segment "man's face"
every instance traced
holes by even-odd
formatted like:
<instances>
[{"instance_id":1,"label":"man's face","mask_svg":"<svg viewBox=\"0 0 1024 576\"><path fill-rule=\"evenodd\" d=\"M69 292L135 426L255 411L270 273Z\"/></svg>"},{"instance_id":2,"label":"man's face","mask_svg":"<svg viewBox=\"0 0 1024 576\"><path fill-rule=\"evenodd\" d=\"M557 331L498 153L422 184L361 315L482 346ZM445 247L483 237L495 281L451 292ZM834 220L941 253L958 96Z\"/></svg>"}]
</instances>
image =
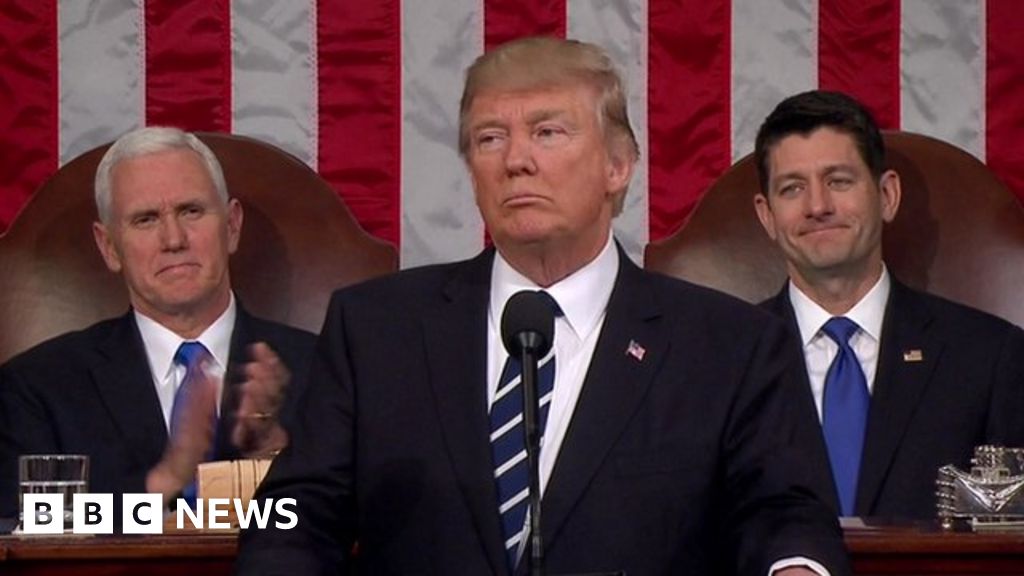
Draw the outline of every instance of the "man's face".
<instances>
[{"instance_id":1,"label":"man's face","mask_svg":"<svg viewBox=\"0 0 1024 576\"><path fill-rule=\"evenodd\" d=\"M760 221L770 237L780 246L786 257L791 277L797 282L812 283L817 279L844 276L854 280L865 280L880 270L882 226L895 217L900 197L899 179L895 172L887 171L877 183L859 152L852 136L829 127L822 127L806 135L795 134L785 137L768 150L768 197L759 193L755 198L755 205Z\"/></svg>"},{"instance_id":2,"label":"man's face","mask_svg":"<svg viewBox=\"0 0 1024 576\"><path fill-rule=\"evenodd\" d=\"M163 323L169 318L187 316L214 316L223 310L230 298L228 257L236 250L242 221L241 207L235 199L226 206L222 203L199 155L190 150L169 150L122 160L111 171L110 220L108 224L94 223L94 236L108 268L116 272L123 272L132 304L138 311Z\"/></svg>"},{"instance_id":3,"label":"man's face","mask_svg":"<svg viewBox=\"0 0 1024 576\"><path fill-rule=\"evenodd\" d=\"M485 91L474 98L468 116L469 143L467 159L474 186L477 204L497 248L507 250L537 247L544 251L575 259L593 258L605 244L613 213L615 195L627 186L634 161L623 153L618 160L611 156L598 120L595 94L587 86L576 85L515 92Z\"/></svg>"}]
</instances>

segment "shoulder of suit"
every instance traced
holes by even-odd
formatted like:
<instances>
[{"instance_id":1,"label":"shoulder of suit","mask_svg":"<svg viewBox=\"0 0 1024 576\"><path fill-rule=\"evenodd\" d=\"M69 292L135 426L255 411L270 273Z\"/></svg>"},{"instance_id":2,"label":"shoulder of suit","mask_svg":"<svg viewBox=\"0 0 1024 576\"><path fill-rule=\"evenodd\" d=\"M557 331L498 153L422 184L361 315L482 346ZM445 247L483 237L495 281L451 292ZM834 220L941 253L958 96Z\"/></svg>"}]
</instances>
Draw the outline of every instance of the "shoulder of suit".
<instances>
[{"instance_id":1,"label":"shoulder of suit","mask_svg":"<svg viewBox=\"0 0 1024 576\"><path fill-rule=\"evenodd\" d=\"M778 320L765 309L723 292L676 278L650 272L643 272L644 276L649 279L652 286L668 309L673 308L711 317L717 323L731 323L733 328L744 325L743 322L774 322Z\"/></svg>"},{"instance_id":2,"label":"shoulder of suit","mask_svg":"<svg viewBox=\"0 0 1024 576\"><path fill-rule=\"evenodd\" d=\"M44 341L8 360L5 366L12 369L31 367L50 367L61 366L65 367L75 364L77 360L89 357L99 344L107 340L113 332L131 319L130 313L114 318L103 320L83 329L67 332ZM59 360L58 364L54 364L55 360Z\"/></svg>"},{"instance_id":3,"label":"shoulder of suit","mask_svg":"<svg viewBox=\"0 0 1024 576\"><path fill-rule=\"evenodd\" d=\"M907 287L902 286L892 293L905 301L897 304L898 308L911 303L928 311L933 321L948 327L948 331L971 338L975 338L987 334L992 335L1012 333L1021 333L1021 327L995 315L953 300Z\"/></svg>"}]
</instances>

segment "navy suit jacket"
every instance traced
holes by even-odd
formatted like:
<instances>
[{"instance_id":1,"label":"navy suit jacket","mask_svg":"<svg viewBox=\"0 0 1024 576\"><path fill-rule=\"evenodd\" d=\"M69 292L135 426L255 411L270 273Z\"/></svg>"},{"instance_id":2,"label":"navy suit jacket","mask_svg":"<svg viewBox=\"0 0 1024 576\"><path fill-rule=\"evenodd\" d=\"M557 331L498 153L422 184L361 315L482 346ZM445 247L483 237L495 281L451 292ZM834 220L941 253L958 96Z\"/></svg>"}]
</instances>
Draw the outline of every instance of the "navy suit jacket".
<instances>
[{"instance_id":1,"label":"navy suit jacket","mask_svg":"<svg viewBox=\"0 0 1024 576\"><path fill-rule=\"evenodd\" d=\"M781 323L755 308L718 293L640 270L620 253L620 269L590 368L543 500L543 537L549 569L553 574L624 570L631 574L710 574L721 570L764 576L774 559L802 555L821 560L837 576L848 571L836 519L796 478L797 463L781 438L792 422L786 403L787 368L797 369L796 355ZM261 498L296 497L300 520L293 530L248 530L241 537L238 574L335 574L349 563L353 541L358 539L357 572L368 574L507 574L488 437L486 382L487 313L493 250L467 262L411 270L334 293L318 346L302 411L306 427L298 426L290 446L277 458L259 493ZM646 350L641 359L626 352L632 341Z\"/></svg>"},{"instance_id":2,"label":"navy suit jacket","mask_svg":"<svg viewBox=\"0 0 1024 576\"><path fill-rule=\"evenodd\" d=\"M82 330L61 335L12 358L0 368L0 517L17 516L17 457L21 454L79 453L90 455L90 492L113 492L118 503L123 492L144 492L146 474L162 457L168 435L140 334L132 312ZM302 374L307 370L316 337L307 332L250 316L239 304L231 345L216 439L215 459L231 459L240 456L229 441L238 399L235 388L241 379L237 367L247 361L246 345L264 340L276 351L292 372ZM281 414L286 427L293 409L295 391L289 391ZM295 388L301 388L301 379L294 379Z\"/></svg>"},{"instance_id":3,"label":"navy suit jacket","mask_svg":"<svg viewBox=\"0 0 1024 576\"><path fill-rule=\"evenodd\" d=\"M1024 333L1019 327L977 310L906 287L894 279L884 315L877 371L873 388L855 507L857 516L927 519L936 517L935 483L938 467L951 463L968 470L974 446L987 443L1024 447ZM819 495L838 512L838 499L805 368L803 385L798 401L802 411L800 439L814 457L808 468ZM799 333L787 286L776 296L761 305L788 320L794 339L799 342Z\"/></svg>"}]
</instances>

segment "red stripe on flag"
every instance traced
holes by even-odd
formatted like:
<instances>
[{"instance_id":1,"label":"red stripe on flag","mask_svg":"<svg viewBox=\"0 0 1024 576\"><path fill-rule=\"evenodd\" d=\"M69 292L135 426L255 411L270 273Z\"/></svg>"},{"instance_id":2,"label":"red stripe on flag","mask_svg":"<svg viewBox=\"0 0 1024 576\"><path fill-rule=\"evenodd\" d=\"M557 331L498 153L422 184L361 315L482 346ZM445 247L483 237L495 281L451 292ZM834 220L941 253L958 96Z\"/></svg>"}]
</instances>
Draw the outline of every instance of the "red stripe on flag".
<instances>
[{"instance_id":1,"label":"red stripe on flag","mask_svg":"<svg viewBox=\"0 0 1024 576\"><path fill-rule=\"evenodd\" d=\"M229 0L147 0L145 4L146 120L147 125L172 125L186 130L231 131L231 30Z\"/></svg>"},{"instance_id":2,"label":"red stripe on flag","mask_svg":"<svg viewBox=\"0 0 1024 576\"><path fill-rule=\"evenodd\" d=\"M900 2L892 0L819 0L819 86L823 89L844 92L856 98L868 107L882 128L899 129L900 122Z\"/></svg>"},{"instance_id":3,"label":"red stripe on flag","mask_svg":"<svg viewBox=\"0 0 1024 576\"><path fill-rule=\"evenodd\" d=\"M0 232L5 230L32 193L58 166L58 89L57 7L55 1L18 0L5 2L0 14L0 138Z\"/></svg>"},{"instance_id":4,"label":"red stripe on flag","mask_svg":"<svg viewBox=\"0 0 1024 576\"><path fill-rule=\"evenodd\" d=\"M1020 30L1020 0L989 0L986 8L987 12L986 127L986 162L1019 198L1024 200L1024 149L1021 142L1021 136L1024 132L1024 67L1024 36Z\"/></svg>"},{"instance_id":5,"label":"red stripe on flag","mask_svg":"<svg viewBox=\"0 0 1024 576\"><path fill-rule=\"evenodd\" d=\"M649 133L649 238L654 241L664 238L682 226L695 204L713 181L730 165L731 7L729 2L706 2L702 0L684 0L680 2L651 2L649 17L648 129Z\"/></svg>"},{"instance_id":6,"label":"red stripe on flag","mask_svg":"<svg viewBox=\"0 0 1024 576\"><path fill-rule=\"evenodd\" d=\"M318 166L320 174L333 185L362 226L370 233L398 245L400 240L401 82L401 1L336 0L317 3L319 134Z\"/></svg>"},{"instance_id":7,"label":"red stripe on flag","mask_svg":"<svg viewBox=\"0 0 1024 576\"><path fill-rule=\"evenodd\" d=\"M505 42L524 36L535 35L549 35L564 38L566 33L566 5L564 0L522 0L515 2L504 0L485 0L484 7L485 51Z\"/></svg>"}]
</instances>

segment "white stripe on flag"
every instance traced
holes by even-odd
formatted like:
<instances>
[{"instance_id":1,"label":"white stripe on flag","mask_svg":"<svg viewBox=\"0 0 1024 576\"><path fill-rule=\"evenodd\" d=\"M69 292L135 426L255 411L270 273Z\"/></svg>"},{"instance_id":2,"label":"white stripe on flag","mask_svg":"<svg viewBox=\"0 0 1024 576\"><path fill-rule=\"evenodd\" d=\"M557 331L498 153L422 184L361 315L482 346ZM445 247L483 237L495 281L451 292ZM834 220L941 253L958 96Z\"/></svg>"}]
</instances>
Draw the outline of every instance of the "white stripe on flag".
<instances>
[{"instance_id":1,"label":"white stripe on flag","mask_svg":"<svg viewBox=\"0 0 1024 576\"><path fill-rule=\"evenodd\" d=\"M400 258L402 268L471 257L483 247L483 224L476 207L468 173L457 151L458 131L458 109L465 70L483 50L483 7L479 0L419 0L402 4L402 49L401 239Z\"/></svg>"},{"instance_id":2,"label":"white stripe on flag","mask_svg":"<svg viewBox=\"0 0 1024 576\"><path fill-rule=\"evenodd\" d=\"M318 144L316 97L317 88L314 52L316 45L315 10L317 0L296 0L270 3L233 0L231 4L232 40L232 123L234 132L263 140L283 148L316 169Z\"/></svg>"},{"instance_id":3,"label":"white stripe on flag","mask_svg":"<svg viewBox=\"0 0 1024 576\"><path fill-rule=\"evenodd\" d=\"M733 4L732 41L731 137L733 162L752 152L757 130L768 113L784 98L803 91L817 88L818 80L817 68L818 6L816 0L804 0L782 3L753 0L735 0Z\"/></svg>"},{"instance_id":4,"label":"white stripe on flag","mask_svg":"<svg viewBox=\"0 0 1024 576\"><path fill-rule=\"evenodd\" d=\"M643 250L648 240L647 99L647 0L567 0L567 37L593 42L606 49L618 68L626 84L630 120L640 147L640 157L626 197L623 211L614 221L616 235L629 256L637 263L641 263Z\"/></svg>"},{"instance_id":5,"label":"white stripe on flag","mask_svg":"<svg viewBox=\"0 0 1024 576\"><path fill-rule=\"evenodd\" d=\"M985 155L985 32L984 5L982 0L903 0L901 22L901 129L930 135L960 146L984 161Z\"/></svg>"},{"instance_id":6,"label":"white stripe on flag","mask_svg":"<svg viewBox=\"0 0 1024 576\"><path fill-rule=\"evenodd\" d=\"M94 0L90 2L58 2L59 102L59 153L61 166L91 148L115 139L123 133L141 125L144 118L144 81L141 28L142 10L133 0Z\"/></svg>"}]
</instances>

